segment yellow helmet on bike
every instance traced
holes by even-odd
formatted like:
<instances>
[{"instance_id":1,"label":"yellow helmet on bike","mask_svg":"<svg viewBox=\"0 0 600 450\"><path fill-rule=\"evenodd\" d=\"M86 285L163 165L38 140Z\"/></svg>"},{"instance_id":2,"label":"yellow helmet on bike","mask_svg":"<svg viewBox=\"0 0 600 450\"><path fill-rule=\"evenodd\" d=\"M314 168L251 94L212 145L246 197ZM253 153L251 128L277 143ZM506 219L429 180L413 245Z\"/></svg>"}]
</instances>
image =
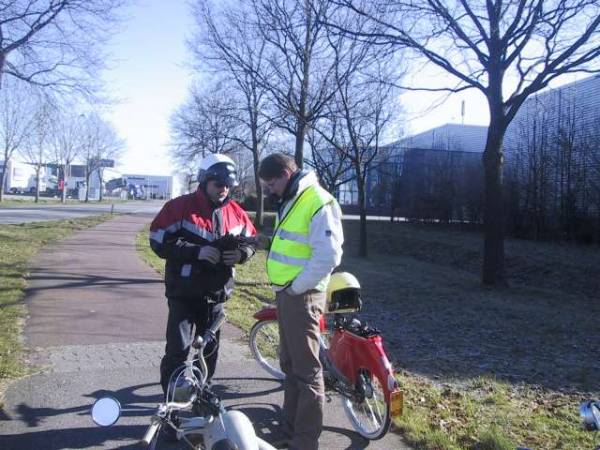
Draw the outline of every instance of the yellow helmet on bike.
<instances>
[{"instance_id":1,"label":"yellow helmet on bike","mask_svg":"<svg viewBox=\"0 0 600 450\"><path fill-rule=\"evenodd\" d=\"M360 292L361 288L359 283L355 276L347 272L338 272L331 275L331 278L327 287L326 295L327 305L327 312L332 313L338 313L355 312L360 310L362 306Z\"/></svg>"}]
</instances>

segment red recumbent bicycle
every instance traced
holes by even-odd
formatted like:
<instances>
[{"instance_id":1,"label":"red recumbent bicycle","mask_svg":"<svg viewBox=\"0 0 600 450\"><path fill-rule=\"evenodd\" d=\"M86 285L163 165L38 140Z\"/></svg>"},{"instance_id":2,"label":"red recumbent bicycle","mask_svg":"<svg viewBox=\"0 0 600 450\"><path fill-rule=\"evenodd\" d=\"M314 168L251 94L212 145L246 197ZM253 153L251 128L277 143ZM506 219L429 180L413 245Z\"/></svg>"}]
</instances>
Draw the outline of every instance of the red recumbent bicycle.
<instances>
[{"instance_id":1,"label":"red recumbent bicycle","mask_svg":"<svg viewBox=\"0 0 600 450\"><path fill-rule=\"evenodd\" d=\"M403 406L403 395L398 386L393 368L385 352L381 335L378 330L360 322L357 318L347 318L344 314L360 311L362 304L360 296L360 285L354 276L344 271L332 275L327 291L326 315L333 315L332 331L327 330L325 316L321 317L320 359L323 367L325 384L326 389L341 394L342 403L347 415L356 431L367 439L374 440L382 438L389 429L392 417L401 415ZM250 346L254 357L261 366L274 377L282 380L285 376L280 368L278 355L279 335L276 307L267 307L253 315L257 320L250 332Z\"/></svg>"}]
</instances>

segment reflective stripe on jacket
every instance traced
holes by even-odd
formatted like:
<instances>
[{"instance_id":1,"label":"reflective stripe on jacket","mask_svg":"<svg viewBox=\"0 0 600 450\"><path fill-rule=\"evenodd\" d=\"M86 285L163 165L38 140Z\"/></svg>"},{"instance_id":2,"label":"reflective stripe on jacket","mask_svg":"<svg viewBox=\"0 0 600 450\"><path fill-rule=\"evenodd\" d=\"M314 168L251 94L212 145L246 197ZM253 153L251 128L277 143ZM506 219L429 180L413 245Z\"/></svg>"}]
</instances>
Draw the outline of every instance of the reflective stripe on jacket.
<instances>
[{"instance_id":1,"label":"reflective stripe on jacket","mask_svg":"<svg viewBox=\"0 0 600 450\"><path fill-rule=\"evenodd\" d=\"M297 198L284 217L276 222L276 227L267 259L267 272L270 282L277 286L285 286L294 280L302 271L312 257L312 250L309 244L310 223L313 217L323 206L336 201L331 195L318 185L312 185L305 189Z\"/></svg>"},{"instance_id":2,"label":"reflective stripe on jacket","mask_svg":"<svg viewBox=\"0 0 600 450\"><path fill-rule=\"evenodd\" d=\"M166 259L165 272L165 295L170 298L182 298L194 300L207 295L220 301L230 297L233 285L233 268L222 263L212 264L197 259L200 249L227 234L246 236L255 236L256 230L250 219L242 208L234 200L227 200L224 204L217 206L210 201L202 189L168 201L154 219L150 227L150 246L159 257ZM253 246L248 245L240 248L243 262L254 255L255 251Z\"/></svg>"}]
</instances>

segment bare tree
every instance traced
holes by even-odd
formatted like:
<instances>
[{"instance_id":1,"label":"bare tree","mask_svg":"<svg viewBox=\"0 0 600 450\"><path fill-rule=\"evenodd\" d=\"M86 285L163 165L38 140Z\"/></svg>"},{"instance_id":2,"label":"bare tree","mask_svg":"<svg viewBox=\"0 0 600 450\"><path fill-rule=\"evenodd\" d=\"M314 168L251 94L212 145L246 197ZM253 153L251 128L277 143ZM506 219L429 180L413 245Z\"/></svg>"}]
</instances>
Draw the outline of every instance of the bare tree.
<instances>
[{"instance_id":1,"label":"bare tree","mask_svg":"<svg viewBox=\"0 0 600 450\"><path fill-rule=\"evenodd\" d=\"M591 64L600 53L598 38L600 22L600 2L596 0L522 0L507 2L500 0L474 1L458 0L449 2L422 0L407 2L348 0L331 0L335 3L375 22L381 27L377 34L357 32L347 27L341 30L360 39L369 39L377 43L409 48L452 77L454 81L438 86L413 86L429 90L447 90L455 92L471 88L480 90L487 99L490 115L487 141L483 156L485 176L485 222L484 257L482 275L483 284L505 283L504 248L504 216L502 198L503 139L508 126L525 100L562 74L595 70Z\"/></svg>"},{"instance_id":2,"label":"bare tree","mask_svg":"<svg viewBox=\"0 0 600 450\"><path fill-rule=\"evenodd\" d=\"M562 231L566 233L568 237L573 238L579 227L586 210L586 197L587 171L585 153L585 135L588 131L589 123L586 123L586 116L590 113L579 106L574 99L563 99L562 111L558 127L555 133L560 177L560 214Z\"/></svg>"},{"instance_id":3,"label":"bare tree","mask_svg":"<svg viewBox=\"0 0 600 450\"><path fill-rule=\"evenodd\" d=\"M350 162L357 185L360 221L360 236L359 255L367 257L366 179L374 162L383 157L382 152L389 147L381 145L391 124L397 117L397 91L395 87L401 75L395 60L388 53L377 51L370 42L347 39L345 35L329 36L328 41L334 55L332 78L335 84L334 106L332 106L321 122L330 124L322 129L318 124L314 127L324 139ZM335 120L342 122L343 126L335 126Z\"/></svg>"},{"instance_id":4,"label":"bare tree","mask_svg":"<svg viewBox=\"0 0 600 450\"><path fill-rule=\"evenodd\" d=\"M324 185L327 190L334 195L338 194L339 187L356 179L355 175L346 152L340 152L336 146L332 145L315 128L311 128L307 134L307 141L311 149L309 157L306 159L306 163L315 170L319 179ZM339 135L336 128L345 126L342 119L336 114L327 114L327 110L323 113L327 116L327 120L323 119L316 127L322 127L322 133L326 135L334 137ZM326 127L331 127L331 130L325 130Z\"/></svg>"},{"instance_id":5,"label":"bare tree","mask_svg":"<svg viewBox=\"0 0 600 450\"><path fill-rule=\"evenodd\" d=\"M188 193L193 191L197 181L198 170L198 166L195 161L188 161L187 163L181 162L179 166L179 176L182 183Z\"/></svg>"},{"instance_id":6,"label":"bare tree","mask_svg":"<svg viewBox=\"0 0 600 450\"><path fill-rule=\"evenodd\" d=\"M231 137L251 153L257 202L255 222L261 227L263 223L264 200L258 173L261 152L272 129L271 122L264 113L266 109L266 89L262 83L260 74L264 72L266 43L247 18L252 12L243 1L235 8L230 7L218 15L214 13L208 1L201 1L194 11L197 29L202 30L189 43L196 60L197 70L206 70L206 61L213 70L229 81L228 88L237 91L240 102L233 118L239 120L241 126L235 128L242 133Z\"/></svg>"},{"instance_id":7,"label":"bare tree","mask_svg":"<svg viewBox=\"0 0 600 450\"><path fill-rule=\"evenodd\" d=\"M59 184L59 190L62 184L61 202L65 203L68 195L68 182L71 175L71 168L76 159L80 157L83 150L82 139L83 121L84 119L82 115L71 112L65 112L61 113L57 112L51 119L51 133L49 143L52 155L52 159L57 163L60 168Z\"/></svg>"},{"instance_id":8,"label":"bare tree","mask_svg":"<svg viewBox=\"0 0 600 450\"><path fill-rule=\"evenodd\" d=\"M237 161L242 150L239 137L243 134L239 107L240 99L235 97L236 91L231 91L226 83L220 82L206 84L202 89L197 85L191 86L189 98L171 117L171 156L176 166L186 173L197 173L198 167L202 158L210 153L217 153L226 154ZM195 176L189 178L187 185L191 189L195 180Z\"/></svg>"},{"instance_id":9,"label":"bare tree","mask_svg":"<svg viewBox=\"0 0 600 450\"><path fill-rule=\"evenodd\" d=\"M298 167L302 168L304 163L304 145L306 132L320 116L323 108L331 99L335 91L335 87L332 82L332 76L335 65L331 48L325 38L324 18L327 16L330 2L326 0L251 0L254 7L256 20L256 29L267 44L266 51L267 64L264 71L259 72L261 83L268 91L276 111L272 118L278 127L290 133L295 139L295 159Z\"/></svg>"},{"instance_id":10,"label":"bare tree","mask_svg":"<svg viewBox=\"0 0 600 450\"><path fill-rule=\"evenodd\" d=\"M26 146L20 150L20 154L28 163L33 165L35 169L35 202L38 203L40 194L42 177L42 171L48 163L50 155L49 148L49 144L51 136L51 118L56 112L55 104L52 98L47 95L40 95L34 108L28 132L29 138ZM50 181L51 177L45 172L46 181Z\"/></svg>"},{"instance_id":11,"label":"bare tree","mask_svg":"<svg viewBox=\"0 0 600 450\"><path fill-rule=\"evenodd\" d=\"M232 137L236 135L235 128L239 126L239 121L234 114L236 103L223 83L206 84L201 89L197 83L190 88L189 99L171 116L172 155L177 162L185 163L200 159L208 153L218 153L229 154L238 150L239 143Z\"/></svg>"},{"instance_id":12,"label":"bare tree","mask_svg":"<svg viewBox=\"0 0 600 450\"><path fill-rule=\"evenodd\" d=\"M554 107L550 104L546 104L538 97L533 97L524 106L521 113L511 126L516 130L512 134L516 142L509 142L509 151L510 157L505 168L505 189L507 193L507 225L512 228L512 232L522 235L526 234L538 240L546 230L551 212L552 188L552 176L556 166L555 157L557 149L553 142L556 138L556 129L551 126Z\"/></svg>"},{"instance_id":13,"label":"bare tree","mask_svg":"<svg viewBox=\"0 0 600 450\"><path fill-rule=\"evenodd\" d=\"M572 239L579 239L584 228L589 227L590 194L590 183L594 168L590 161L589 153L592 147L588 145L589 137L594 135L593 116L588 107L584 107L576 84L529 99L511 126L516 127L519 134L510 133L507 173L511 183L520 185L521 195L512 195L509 205L513 228L537 239L551 234Z\"/></svg>"},{"instance_id":14,"label":"bare tree","mask_svg":"<svg viewBox=\"0 0 600 450\"><path fill-rule=\"evenodd\" d=\"M28 89L24 86L11 86L11 89L4 95L0 96L0 146L2 153L4 168L0 174L0 203L3 199L5 182L8 165L15 153L25 148L32 119L32 111L33 105L32 98L35 94L32 89Z\"/></svg>"},{"instance_id":15,"label":"bare tree","mask_svg":"<svg viewBox=\"0 0 600 450\"><path fill-rule=\"evenodd\" d=\"M39 86L49 87L60 92L76 91L88 95L94 92L99 83L98 70L104 66L106 58L101 49L103 43L107 40L118 21L117 12L126 0L13 0L2 2L0 9L0 89L5 75Z\"/></svg>"},{"instance_id":16,"label":"bare tree","mask_svg":"<svg viewBox=\"0 0 600 450\"><path fill-rule=\"evenodd\" d=\"M600 116L596 116L592 123L594 124L586 135L583 143L586 158L585 162L588 172L588 184L587 188L588 192L588 199L590 207L590 215L595 213L595 236L596 242L600 247L600 124Z\"/></svg>"},{"instance_id":17,"label":"bare tree","mask_svg":"<svg viewBox=\"0 0 600 450\"><path fill-rule=\"evenodd\" d=\"M89 202L90 190L90 182L93 174L97 175L99 186L99 201L103 200L104 170L109 161L112 163L119 158L125 146L124 140L119 137L114 127L96 113L92 112L84 117L82 122L81 137L81 157L85 164L85 202Z\"/></svg>"}]
</instances>

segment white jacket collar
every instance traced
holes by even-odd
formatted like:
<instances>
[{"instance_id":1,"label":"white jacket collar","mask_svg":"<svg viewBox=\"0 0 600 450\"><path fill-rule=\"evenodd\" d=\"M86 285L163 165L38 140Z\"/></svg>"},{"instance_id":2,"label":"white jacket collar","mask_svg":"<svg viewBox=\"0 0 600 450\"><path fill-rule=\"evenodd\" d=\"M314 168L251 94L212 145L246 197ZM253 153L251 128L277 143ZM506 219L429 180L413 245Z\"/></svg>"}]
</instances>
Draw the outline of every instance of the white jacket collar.
<instances>
[{"instance_id":1,"label":"white jacket collar","mask_svg":"<svg viewBox=\"0 0 600 450\"><path fill-rule=\"evenodd\" d=\"M285 217L290 208L295 202L302 193L308 188L312 186L319 185L318 179L316 173L313 171L308 171L303 173L297 181L298 187L295 195L286 202L281 214L280 218Z\"/></svg>"},{"instance_id":2,"label":"white jacket collar","mask_svg":"<svg viewBox=\"0 0 600 450\"><path fill-rule=\"evenodd\" d=\"M318 185L318 179L314 171L309 171L299 179L298 184L298 190L295 198L306 189L311 186Z\"/></svg>"}]
</instances>

